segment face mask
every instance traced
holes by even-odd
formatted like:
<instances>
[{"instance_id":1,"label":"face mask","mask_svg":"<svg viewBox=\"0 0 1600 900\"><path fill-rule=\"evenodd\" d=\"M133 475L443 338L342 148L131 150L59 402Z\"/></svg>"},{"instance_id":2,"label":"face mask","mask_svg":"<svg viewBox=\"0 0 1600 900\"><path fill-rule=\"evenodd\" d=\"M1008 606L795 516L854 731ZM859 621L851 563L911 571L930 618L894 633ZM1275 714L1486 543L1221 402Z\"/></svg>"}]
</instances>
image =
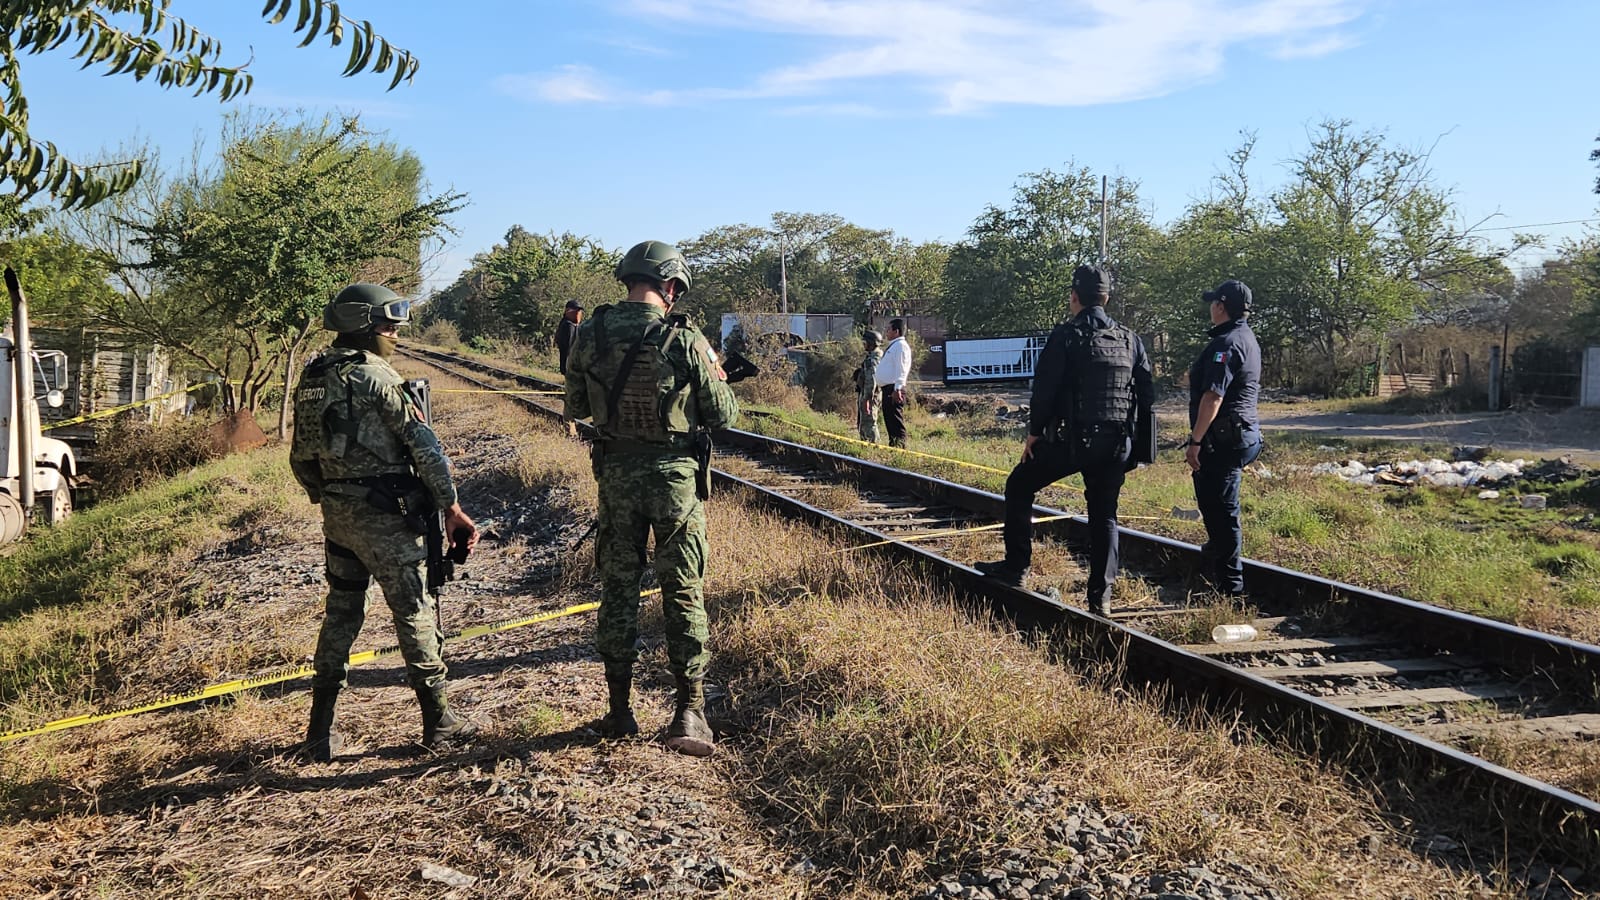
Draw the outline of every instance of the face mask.
<instances>
[{"instance_id":1,"label":"face mask","mask_svg":"<svg viewBox=\"0 0 1600 900\"><path fill-rule=\"evenodd\" d=\"M373 352L375 352L381 357L385 359L389 359L395 351L397 344L397 337L378 334L373 335L374 343Z\"/></svg>"}]
</instances>

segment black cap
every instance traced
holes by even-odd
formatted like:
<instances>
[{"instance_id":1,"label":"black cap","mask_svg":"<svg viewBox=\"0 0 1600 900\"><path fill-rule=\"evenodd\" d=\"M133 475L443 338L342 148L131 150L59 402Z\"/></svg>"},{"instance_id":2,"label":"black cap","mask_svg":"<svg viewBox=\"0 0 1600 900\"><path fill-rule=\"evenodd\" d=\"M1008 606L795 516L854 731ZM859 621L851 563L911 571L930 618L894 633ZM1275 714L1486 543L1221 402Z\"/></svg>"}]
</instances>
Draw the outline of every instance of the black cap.
<instances>
[{"instance_id":1,"label":"black cap","mask_svg":"<svg viewBox=\"0 0 1600 900\"><path fill-rule=\"evenodd\" d=\"M1097 266L1081 265L1074 270L1072 281L1072 288L1078 295L1080 305L1095 305L1101 295L1109 294L1111 285L1110 276Z\"/></svg>"},{"instance_id":2,"label":"black cap","mask_svg":"<svg viewBox=\"0 0 1600 900\"><path fill-rule=\"evenodd\" d=\"M581 311L585 308L575 299L571 299L566 302L565 308L569 310L577 310Z\"/></svg>"},{"instance_id":3,"label":"black cap","mask_svg":"<svg viewBox=\"0 0 1600 900\"><path fill-rule=\"evenodd\" d=\"M1223 302L1231 318L1237 318L1251 310L1253 297L1251 289L1242 281L1230 279L1219 284L1217 288L1203 293L1203 299L1208 305L1215 302Z\"/></svg>"}]
</instances>

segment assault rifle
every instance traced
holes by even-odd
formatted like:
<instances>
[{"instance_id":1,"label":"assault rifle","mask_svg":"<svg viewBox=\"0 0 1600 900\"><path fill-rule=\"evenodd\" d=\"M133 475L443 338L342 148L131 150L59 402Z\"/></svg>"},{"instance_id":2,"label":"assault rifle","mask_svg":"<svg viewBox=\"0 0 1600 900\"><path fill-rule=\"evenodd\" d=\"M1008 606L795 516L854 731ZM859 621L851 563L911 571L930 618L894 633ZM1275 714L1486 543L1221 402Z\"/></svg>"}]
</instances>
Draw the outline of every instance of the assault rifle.
<instances>
[{"instance_id":1,"label":"assault rifle","mask_svg":"<svg viewBox=\"0 0 1600 900\"><path fill-rule=\"evenodd\" d=\"M425 509L415 511L422 520L426 552L426 586L428 593L437 600L441 597L444 585L454 579L455 567L467 561L470 530L461 528L452 536L447 549L444 527L445 512L436 508L430 499ZM431 427L431 390L427 379L412 379L404 383L405 391L419 409L423 422Z\"/></svg>"}]
</instances>

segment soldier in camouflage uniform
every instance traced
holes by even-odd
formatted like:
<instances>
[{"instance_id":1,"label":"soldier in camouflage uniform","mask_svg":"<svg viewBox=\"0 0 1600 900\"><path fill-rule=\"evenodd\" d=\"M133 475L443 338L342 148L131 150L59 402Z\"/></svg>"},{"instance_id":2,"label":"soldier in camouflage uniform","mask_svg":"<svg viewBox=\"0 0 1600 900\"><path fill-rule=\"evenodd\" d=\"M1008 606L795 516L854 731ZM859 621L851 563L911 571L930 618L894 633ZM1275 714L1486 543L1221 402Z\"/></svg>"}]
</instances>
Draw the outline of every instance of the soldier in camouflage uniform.
<instances>
[{"instance_id":1,"label":"soldier in camouflage uniform","mask_svg":"<svg viewBox=\"0 0 1600 900\"><path fill-rule=\"evenodd\" d=\"M315 656L312 709L303 754L315 761L329 761L343 742L332 730L337 693L346 685L349 653L365 617L369 583L376 577L393 617L409 680L422 708L424 746L437 749L444 741L470 738L478 728L450 711L443 696L446 674L435 604L424 590L425 544L414 524L430 507L446 512L445 534L468 528L468 547L477 542L476 526L459 505L447 458L418 406L389 362L398 326L408 321L410 304L382 285L356 284L343 289L324 310L324 326L340 334L330 349L306 364L294 395L296 425L290 461L295 477L322 511L328 596Z\"/></svg>"},{"instance_id":2,"label":"soldier in camouflage uniform","mask_svg":"<svg viewBox=\"0 0 1600 900\"><path fill-rule=\"evenodd\" d=\"M866 353L854 377L857 396L858 433L863 440L876 443L879 438L877 423L877 391L874 380L877 367L882 358L882 337L877 331L867 330L863 336Z\"/></svg>"},{"instance_id":3,"label":"soldier in camouflage uniform","mask_svg":"<svg viewBox=\"0 0 1600 900\"><path fill-rule=\"evenodd\" d=\"M708 551L699 452L709 461L709 431L732 426L738 415L737 403L708 342L682 315L669 315L671 306L690 287L690 274L681 252L667 243L648 241L629 249L614 273L628 288L626 301L601 307L581 327L569 359L564 411L571 418L591 417L598 433L592 454L599 493L596 551L603 592L596 630L596 648L604 663L611 709L596 727L605 736L624 737L639 732L630 703L641 584L650 532L655 536L655 570L662 597L670 667L677 683L677 709L667 732L669 749L701 757L713 752L713 735L704 715L703 677L708 661L708 630L701 589Z\"/></svg>"}]
</instances>

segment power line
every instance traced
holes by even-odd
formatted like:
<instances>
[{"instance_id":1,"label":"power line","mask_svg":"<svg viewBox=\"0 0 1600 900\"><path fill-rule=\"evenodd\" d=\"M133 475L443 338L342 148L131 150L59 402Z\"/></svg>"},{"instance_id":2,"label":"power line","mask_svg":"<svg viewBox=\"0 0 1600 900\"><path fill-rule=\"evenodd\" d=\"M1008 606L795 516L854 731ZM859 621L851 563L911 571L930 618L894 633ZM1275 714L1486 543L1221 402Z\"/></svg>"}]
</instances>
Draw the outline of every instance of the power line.
<instances>
[{"instance_id":1,"label":"power line","mask_svg":"<svg viewBox=\"0 0 1600 900\"><path fill-rule=\"evenodd\" d=\"M1583 219L1520 225L1502 226L1472 229L1476 231L1487 231L1512 230L1574 224L1584 224L1600 222L1600 218L1589 218Z\"/></svg>"}]
</instances>

